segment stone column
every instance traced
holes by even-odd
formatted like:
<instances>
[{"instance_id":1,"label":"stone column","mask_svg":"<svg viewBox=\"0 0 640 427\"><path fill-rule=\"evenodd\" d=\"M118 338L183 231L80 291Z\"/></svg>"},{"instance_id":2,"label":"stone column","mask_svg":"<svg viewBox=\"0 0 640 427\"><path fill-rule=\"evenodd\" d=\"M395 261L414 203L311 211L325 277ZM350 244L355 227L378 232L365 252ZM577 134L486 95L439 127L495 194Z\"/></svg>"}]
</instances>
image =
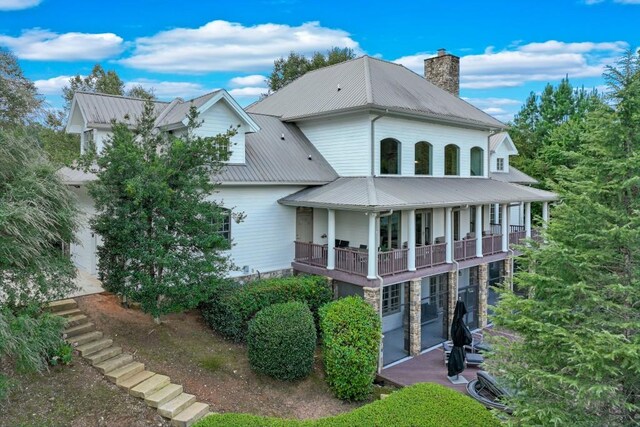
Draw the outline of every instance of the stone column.
<instances>
[{"instance_id":1,"label":"stone column","mask_svg":"<svg viewBox=\"0 0 640 427\"><path fill-rule=\"evenodd\" d=\"M458 295L458 272L456 270L448 272L448 312L447 335L450 340L450 327L453 320L453 316Z\"/></svg>"},{"instance_id":2,"label":"stone column","mask_svg":"<svg viewBox=\"0 0 640 427\"><path fill-rule=\"evenodd\" d=\"M332 278L327 276L325 276L325 278L333 293L333 298L334 300L338 299L339 293L338 285L336 281Z\"/></svg>"},{"instance_id":3,"label":"stone column","mask_svg":"<svg viewBox=\"0 0 640 427\"><path fill-rule=\"evenodd\" d=\"M478 266L479 284L478 296L479 300L478 302L479 318L479 327L483 328L487 326L488 301L488 264L481 264Z\"/></svg>"},{"instance_id":4,"label":"stone column","mask_svg":"<svg viewBox=\"0 0 640 427\"><path fill-rule=\"evenodd\" d=\"M380 313L381 305L381 287L364 287L363 290L364 300L372 306L376 312L376 313Z\"/></svg>"},{"instance_id":5,"label":"stone column","mask_svg":"<svg viewBox=\"0 0 640 427\"><path fill-rule=\"evenodd\" d=\"M421 351L421 279L417 279L409 281L409 303L408 307L410 315L409 314L410 328L410 347L409 351L411 356L418 356Z\"/></svg>"},{"instance_id":6,"label":"stone column","mask_svg":"<svg viewBox=\"0 0 640 427\"><path fill-rule=\"evenodd\" d=\"M328 218L327 241L327 269L332 271L335 267L335 210L333 209L328 209Z\"/></svg>"},{"instance_id":7,"label":"stone column","mask_svg":"<svg viewBox=\"0 0 640 427\"><path fill-rule=\"evenodd\" d=\"M503 278L505 288L510 290L513 291L513 283L512 276L513 278L512 263L512 257L507 257L504 261L504 280Z\"/></svg>"}]
</instances>

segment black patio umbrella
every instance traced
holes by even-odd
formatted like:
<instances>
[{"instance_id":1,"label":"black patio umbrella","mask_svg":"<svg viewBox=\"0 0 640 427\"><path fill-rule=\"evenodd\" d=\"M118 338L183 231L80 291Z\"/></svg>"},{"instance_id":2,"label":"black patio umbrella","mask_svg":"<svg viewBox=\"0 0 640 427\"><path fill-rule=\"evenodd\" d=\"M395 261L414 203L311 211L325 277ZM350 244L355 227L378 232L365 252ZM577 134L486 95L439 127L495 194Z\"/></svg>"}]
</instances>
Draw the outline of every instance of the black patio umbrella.
<instances>
[{"instance_id":1,"label":"black patio umbrella","mask_svg":"<svg viewBox=\"0 0 640 427\"><path fill-rule=\"evenodd\" d=\"M463 346L472 344L472 336L470 331L464 322L464 316L467 312L466 307L463 301L459 300L456 304L451 329L451 334L453 345L451 353L448 360L448 376L451 377L459 375L464 369L465 351Z\"/></svg>"}]
</instances>

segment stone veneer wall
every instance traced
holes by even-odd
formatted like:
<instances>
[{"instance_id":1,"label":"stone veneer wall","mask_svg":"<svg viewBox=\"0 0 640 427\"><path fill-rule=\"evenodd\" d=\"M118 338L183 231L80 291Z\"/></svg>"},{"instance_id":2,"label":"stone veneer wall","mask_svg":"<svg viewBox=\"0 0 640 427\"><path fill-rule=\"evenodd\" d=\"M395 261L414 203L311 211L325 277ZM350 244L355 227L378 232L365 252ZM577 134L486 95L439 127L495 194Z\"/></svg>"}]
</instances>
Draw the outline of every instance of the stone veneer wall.
<instances>
[{"instance_id":1,"label":"stone veneer wall","mask_svg":"<svg viewBox=\"0 0 640 427\"><path fill-rule=\"evenodd\" d=\"M451 325L453 321L453 316L457 299L457 295L458 279L457 281L458 270L447 272L448 276L448 314L448 325ZM448 327L447 334L449 340L450 338L450 327Z\"/></svg>"},{"instance_id":2,"label":"stone veneer wall","mask_svg":"<svg viewBox=\"0 0 640 427\"><path fill-rule=\"evenodd\" d=\"M479 286L478 297L479 327L482 328L486 327L488 322L487 318L488 312L488 264L480 264L478 267L479 282Z\"/></svg>"},{"instance_id":3,"label":"stone veneer wall","mask_svg":"<svg viewBox=\"0 0 640 427\"><path fill-rule=\"evenodd\" d=\"M364 287L364 300L372 306L376 312L376 313L380 313L381 305L380 307L381 301L381 287Z\"/></svg>"},{"instance_id":4,"label":"stone veneer wall","mask_svg":"<svg viewBox=\"0 0 640 427\"><path fill-rule=\"evenodd\" d=\"M410 289L409 290L409 304L408 308L409 312L410 328L410 345L409 352L411 356L416 356L420 354L421 350L421 283L422 283L421 279L416 279L409 282Z\"/></svg>"},{"instance_id":5,"label":"stone veneer wall","mask_svg":"<svg viewBox=\"0 0 640 427\"><path fill-rule=\"evenodd\" d=\"M460 58L456 56L446 53L442 48L435 57L425 59L424 64L424 75L427 80L441 88L456 96L459 96L459 92Z\"/></svg>"}]
</instances>

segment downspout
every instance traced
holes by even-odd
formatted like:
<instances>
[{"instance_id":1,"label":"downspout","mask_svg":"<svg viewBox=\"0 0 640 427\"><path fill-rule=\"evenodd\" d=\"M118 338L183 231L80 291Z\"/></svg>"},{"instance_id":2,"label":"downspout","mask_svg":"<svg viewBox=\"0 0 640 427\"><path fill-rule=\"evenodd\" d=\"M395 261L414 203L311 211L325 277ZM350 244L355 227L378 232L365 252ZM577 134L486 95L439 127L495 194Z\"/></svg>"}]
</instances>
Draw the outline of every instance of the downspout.
<instances>
[{"instance_id":1,"label":"downspout","mask_svg":"<svg viewBox=\"0 0 640 427\"><path fill-rule=\"evenodd\" d=\"M370 170L370 174L372 177L375 176L375 127L374 123L388 113L388 109L386 109L384 113L379 115L375 117L371 120L371 126L370 130L371 138L371 155Z\"/></svg>"}]
</instances>

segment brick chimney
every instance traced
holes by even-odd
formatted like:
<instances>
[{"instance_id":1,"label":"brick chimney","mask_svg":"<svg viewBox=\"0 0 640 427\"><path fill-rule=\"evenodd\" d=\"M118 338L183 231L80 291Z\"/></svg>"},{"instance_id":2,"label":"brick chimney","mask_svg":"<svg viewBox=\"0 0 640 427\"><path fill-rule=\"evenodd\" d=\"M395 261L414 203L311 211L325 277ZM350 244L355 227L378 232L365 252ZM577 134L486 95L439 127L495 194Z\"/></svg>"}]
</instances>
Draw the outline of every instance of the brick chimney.
<instances>
[{"instance_id":1,"label":"brick chimney","mask_svg":"<svg viewBox=\"0 0 640 427\"><path fill-rule=\"evenodd\" d=\"M451 93L456 96L459 96L460 62L460 58L451 54L447 53L445 49L439 49L436 57L424 59L424 75L427 80L439 87Z\"/></svg>"}]
</instances>

